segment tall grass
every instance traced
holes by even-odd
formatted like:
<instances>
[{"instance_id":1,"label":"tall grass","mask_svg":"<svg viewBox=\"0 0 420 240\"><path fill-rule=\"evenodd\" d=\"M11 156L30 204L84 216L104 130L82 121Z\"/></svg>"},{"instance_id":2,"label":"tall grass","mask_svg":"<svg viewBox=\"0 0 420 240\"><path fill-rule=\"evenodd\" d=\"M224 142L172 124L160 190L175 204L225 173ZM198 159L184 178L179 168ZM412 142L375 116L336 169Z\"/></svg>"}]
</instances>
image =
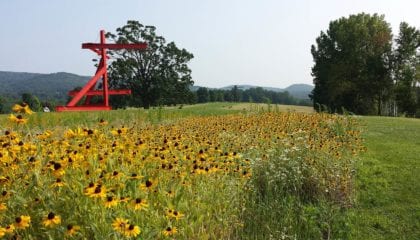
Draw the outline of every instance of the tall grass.
<instances>
[{"instance_id":1,"label":"tall grass","mask_svg":"<svg viewBox=\"0 0 420 240\"><path fill-rule=\"evenodd\" d=\"M355 152L361 149L360 143L355 134L357 130L357 124L353 119L346 117L332 117L325 115L312 116L318 119L314 125L293 116L289 115L291 121L283 126L288 133L281 143L277 145L261 160L255 161L253 165L253 175L248 184L250 190L245 198L243 215L244 227L238 234L244 239L348 239L350 231L348 225L347 208L352 204L354 173ZM296 122L306 123L301 125Z\"/></svg>"}]
</instances>

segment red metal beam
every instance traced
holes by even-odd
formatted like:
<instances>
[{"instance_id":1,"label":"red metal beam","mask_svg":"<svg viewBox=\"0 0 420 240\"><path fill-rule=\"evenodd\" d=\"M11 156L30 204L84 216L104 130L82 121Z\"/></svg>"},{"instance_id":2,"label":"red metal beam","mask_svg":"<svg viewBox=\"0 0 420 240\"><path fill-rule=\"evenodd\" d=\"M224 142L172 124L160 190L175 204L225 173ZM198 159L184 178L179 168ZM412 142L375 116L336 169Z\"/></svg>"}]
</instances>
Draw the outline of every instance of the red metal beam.
<instances>
[{"instance_id":1,"label":"red metal beam","mask_svg":"<svg viewBox=\"0 0 420 240\"><path fill-rule=\"evenodd\" d=\"M103 67L103 68L99 70L93 78L80 90L78 94L74 96L74 98L66 105L69 106L76 106L76 105L89 90L90 89L94 86L99 79L106 71L107 70L106 67Z\"/></svg>"},{"instance_id":2,"label":"red metal beam","mask_svg":"<svg viewBox=\"0 0 420 240\"><path fill-rule=\"evenodd\" d=\"M127 95L131 94L131 90L129 89L122 89L116 90L110 89L112 90L108 90L108 94L111 95ZM103 95L103 90L92 90L90 91L89 91L84 95L89 96ZM75 96L80 92L78 91L69 91L68 94L70 96Z\"/></svg>"},{"instance_id":3,"label":"red metal beam","mask_svg":"<svg viewBox=\"0 0 420 240\"><path fill-rule=\"evenodd\" d=\"M94 43L83 43L82 46L83 49L92 49L90 50L99 49L134 49L143 50L147 49L147 43L140 43L120 44Z\"/></svg>"},{"instance_id":4,"label":"red metal beam","mask_svg":"<svg viewBox=\"0 0 420 240\"><path fill-rule=\"evenodd\" d=\"M86 84L80 91L70 91L69 95L74 97L66 106L60 106L56 107L56 111L90 111L111 110L109 103L109 95L124 95L131 94L131 90L112 90L108 89L107 60L109 58L107 55L107 49L131 49L144 50L148 47L146 43L122 44L109 44L105 43L105 30L100 30L100 43L82 43L82 49L89 49L102 57L98 65L96 73ZM103 95L103 103L99 105L94 105L90 103L92 96L99 96ZM102 78L102 90L95 90L96 84ZM86 97L84 104L80 106L76 106L83 97Z\"/></svg>"}]
</instances>

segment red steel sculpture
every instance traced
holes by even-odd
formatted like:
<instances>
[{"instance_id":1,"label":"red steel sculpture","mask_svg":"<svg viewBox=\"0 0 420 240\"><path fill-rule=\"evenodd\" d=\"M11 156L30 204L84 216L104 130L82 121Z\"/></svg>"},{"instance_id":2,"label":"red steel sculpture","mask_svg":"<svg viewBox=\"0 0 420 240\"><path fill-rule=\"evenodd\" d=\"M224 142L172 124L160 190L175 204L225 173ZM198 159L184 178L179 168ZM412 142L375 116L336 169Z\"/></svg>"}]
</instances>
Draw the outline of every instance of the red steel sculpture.
<instances>
[{"instance_id":1,"label":"red steel sculpture","mask_svg":"<svg viewBox=\"0 0 420 240\"><path fill-rule=\"evenodd\" d=\"M127 89L113 90L115 89L108 89L107 60L109 58L106 53L107 49L112 50L126 49L131 50L135 49L138 50L144 50L148 47L146 43L122 44L113 44L105 43L105 34L104 30L100 30L100 43L82 43L82 49L89 49L96 53L101 57L96 73L86 84L80 91L70 91L68 94L74 98L64 106L57 106L55 110L59 112L66 111L90 111L111 110L111 106L109 106L109 95L127 95L131 94L131 90ZM103 103L99 104L91 104L91 100L94 95L103 96ZM95 89L97 82L102 78L102 89ZM77 105L84 96L86 96L84 103Z\"/></svg>"}]
</instances>

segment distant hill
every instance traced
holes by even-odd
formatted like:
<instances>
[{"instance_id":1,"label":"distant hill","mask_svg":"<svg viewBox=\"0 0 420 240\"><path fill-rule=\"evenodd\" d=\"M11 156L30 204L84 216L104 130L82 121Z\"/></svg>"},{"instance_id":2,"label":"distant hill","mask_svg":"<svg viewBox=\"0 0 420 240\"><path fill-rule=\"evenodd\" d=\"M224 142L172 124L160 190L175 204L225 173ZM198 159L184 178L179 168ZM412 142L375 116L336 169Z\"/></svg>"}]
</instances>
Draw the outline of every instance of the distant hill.
<instances>
[{"instance_id":1,"label":"distant hill","mask_svg":"<svg viewBox=\"0 0 420 240\"><path fill-rule=\"evenodd\" d=\"M45 100L66 101L67 97L67 92L79 86L83 86L88 81L90 77L63 72L47 74L16 72L10 72L0 71L0 96L4 96L14 98L20 98L23 93L30 93L37 96L41 100Z\"/></svg>"},{"instance_id":2,"label":"distant hill","mask_svg":"<svg viewBox=\"0 0 420 240\"><path fill-rule=\"evenodd\" d=\"M82 76L70 73L62 72L47 74L20 72L16 72L0 71L0 96L3 96L13 98L20 98L23 93L30 93L36 96L41 100L53 100L59 102L65 102L67 99L67 92L75 88L75 87L84 86L90 77L86 76ZM287 91L294 97L300 99L309 99L308 95L312 91L313 87L312 85L304 84L294 84L284 89L271 87L262 87L263 89L271 91L280 92ZM237 85L239 89L245 90L258 87L253 85ZM219 89L228 90L232 89L235 85L231 85ZM195 92L200 86L191 86L190 89Z\"/></svg>"},{"instance_id":3,"label":"distant hill","mask_svg":"<svg viewBox=\"0 0 420 240\"><path fill-rule=\"evenodd\" d=\"M247 90L251 88L256 88L261 86L247 85L236 85L239 88L237 89ZM263 89L271 91L279 92L283 92L284 90L285 89L270 87L262 87ZM230 85L231 86L227 86L219 89L225 90L229 90L232 89L235 85Z\"/></svg>"},{"instance_id":4,"label":"distant hill","mask_svg":"<svg viewBox=\"0 0 420 240\"><path fill-rule=\"evenodd\" d=\"M308 96L311 92L313 90L314 86L306 84L294 84L284 89L287 91L293 96L296 98L303 99L309 99L309 96Z\"/></svg>"}]
</instances>

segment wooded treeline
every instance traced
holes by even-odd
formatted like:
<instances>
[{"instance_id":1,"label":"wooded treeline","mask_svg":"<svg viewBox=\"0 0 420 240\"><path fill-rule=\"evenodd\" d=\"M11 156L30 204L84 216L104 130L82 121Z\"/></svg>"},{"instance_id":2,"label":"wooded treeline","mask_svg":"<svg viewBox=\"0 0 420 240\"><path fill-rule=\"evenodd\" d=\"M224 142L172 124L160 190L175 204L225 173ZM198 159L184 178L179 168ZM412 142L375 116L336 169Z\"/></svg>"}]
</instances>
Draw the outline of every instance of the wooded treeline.
<instances>
[{"instance_id":1,"label":"wooded treeline","mask_svg":"<svg viewBox=\"0 0 420 240\"><path fill-rule=\"evenodd\" d=\"M385 115L396 116L403 115L420 117L420 31L404 22L400 23L399 34L394 38L389 24L385 20L383 15L361 13L330 22L327 32L322 31L311 51L315 64L312 69L315 87L311 95L315 109L341 113L347 111L364 115Z\"/></svg>"}]
</instances>

